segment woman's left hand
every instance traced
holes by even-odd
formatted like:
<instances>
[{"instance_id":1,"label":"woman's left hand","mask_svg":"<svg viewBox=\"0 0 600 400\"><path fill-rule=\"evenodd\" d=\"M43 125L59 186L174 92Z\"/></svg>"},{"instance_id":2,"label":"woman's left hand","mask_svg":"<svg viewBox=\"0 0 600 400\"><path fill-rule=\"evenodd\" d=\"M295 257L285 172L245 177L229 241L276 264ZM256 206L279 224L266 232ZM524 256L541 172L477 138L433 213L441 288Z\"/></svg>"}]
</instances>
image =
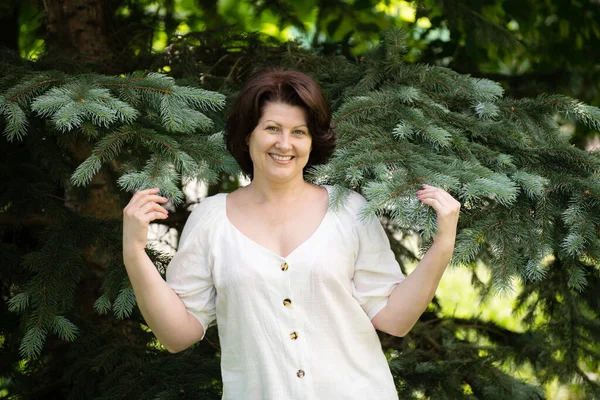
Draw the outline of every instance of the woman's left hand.
<instances>
[{"instance_id":1,"label":"woman's left hand","mask_svg":"<svg viewBox=\"0 0 600 400\"><path fill-rule=\"evenodd\" d=\"M423 189L418 191L417 197L422 203L430 206L436 211L438 228L434 240L444 239L454 241L456 236L456 232L461 204L443 189L425 184L423 184Z\"/></svg>"}]
</instances>

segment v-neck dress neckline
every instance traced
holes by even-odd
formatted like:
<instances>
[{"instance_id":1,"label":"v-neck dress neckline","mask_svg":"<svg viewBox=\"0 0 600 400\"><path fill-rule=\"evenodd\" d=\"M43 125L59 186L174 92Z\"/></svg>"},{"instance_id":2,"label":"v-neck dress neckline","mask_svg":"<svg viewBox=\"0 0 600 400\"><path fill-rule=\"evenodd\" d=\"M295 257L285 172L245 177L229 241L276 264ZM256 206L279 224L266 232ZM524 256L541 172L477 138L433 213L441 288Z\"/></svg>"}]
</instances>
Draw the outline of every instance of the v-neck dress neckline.
<instances>
[{"instance_id":1,"label":"v-neck dress neckline","mask_svg":"<svg viewBox=\"0 0 600 400\"><path fill-rule=\"evenodd\" d=\"M246 241L265 252L277 257L282 260L286 260L292 257L310 242L317 236L324 227L331 212L329 205L325 214L322 218L319 224L309 237L295 247L288 255L284 256L272 250L250 238L232 223L227 214L227 198L228 194L224 194L224 198L225 220L227 225L234 231L236 235L241 236ZM327 191L328 203L331 193L330 186L326 185L319 186L325 188Z\"/></svg>"}]
</instances>

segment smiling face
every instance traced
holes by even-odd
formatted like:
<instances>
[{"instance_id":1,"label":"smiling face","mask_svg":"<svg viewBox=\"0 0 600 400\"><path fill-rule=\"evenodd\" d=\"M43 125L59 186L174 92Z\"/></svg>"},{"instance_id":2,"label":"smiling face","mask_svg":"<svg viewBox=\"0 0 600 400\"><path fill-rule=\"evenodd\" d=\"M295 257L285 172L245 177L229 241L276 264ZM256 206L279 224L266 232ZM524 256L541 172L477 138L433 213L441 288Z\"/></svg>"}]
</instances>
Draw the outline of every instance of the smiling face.
<instances>
[{"instance_id":1,"label":"smiling face","mask_svg":"<svg viewBox=\"0 0 600 400\"><path fill-rule=\"evenodd\" d=\"M308 161L312 143L312 138L308 129L305 110L301 107L280 103L267 102L257 125L248 138L249 153L252 160L254 172L254 178L265 179L279 183L303 178L303 170Z\"/></svg>"}]
</instances>

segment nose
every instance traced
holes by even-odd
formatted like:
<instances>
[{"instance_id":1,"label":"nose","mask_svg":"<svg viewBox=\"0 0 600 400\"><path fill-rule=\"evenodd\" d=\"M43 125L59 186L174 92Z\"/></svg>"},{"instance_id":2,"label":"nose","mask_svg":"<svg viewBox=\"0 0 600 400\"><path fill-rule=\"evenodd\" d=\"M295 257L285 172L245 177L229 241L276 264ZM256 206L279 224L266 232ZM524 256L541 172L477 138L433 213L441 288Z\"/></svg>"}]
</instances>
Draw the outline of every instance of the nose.
<instances>
[{"instance_id":1,"label":"nose","mask_svg":"<svg viewBox=\"0 0 600 400\"><path fill-rule=\"evenodd\" d=\"M285 132L283 134L279 135L278 139L276 143L276 148L280 149L282 151L286 151L290 150L292 146L291 143L290 138L290 134Z\"/></svg>"}]
</instances>

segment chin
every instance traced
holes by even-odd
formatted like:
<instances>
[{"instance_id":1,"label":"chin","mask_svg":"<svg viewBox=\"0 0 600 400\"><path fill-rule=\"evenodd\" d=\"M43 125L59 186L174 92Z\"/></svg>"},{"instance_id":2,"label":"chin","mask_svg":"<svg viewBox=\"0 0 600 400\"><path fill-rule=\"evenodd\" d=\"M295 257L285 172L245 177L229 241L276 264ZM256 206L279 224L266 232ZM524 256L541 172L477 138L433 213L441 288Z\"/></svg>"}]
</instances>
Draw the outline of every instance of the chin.
<instances>
[{"instance_id":1,"label":"chin","mask_svg":"<svg viewBox=\"0 0 600 400\"><path fill-rule=\"evenodd\" d=\"M291 180L295 178L299 175L299 176L303 176L302 171L299 172L295 171L285 171L279 170L281 171L269 171L266 175L267 179L274 182L285 182Z\"/></svg>"}]
</instances>

